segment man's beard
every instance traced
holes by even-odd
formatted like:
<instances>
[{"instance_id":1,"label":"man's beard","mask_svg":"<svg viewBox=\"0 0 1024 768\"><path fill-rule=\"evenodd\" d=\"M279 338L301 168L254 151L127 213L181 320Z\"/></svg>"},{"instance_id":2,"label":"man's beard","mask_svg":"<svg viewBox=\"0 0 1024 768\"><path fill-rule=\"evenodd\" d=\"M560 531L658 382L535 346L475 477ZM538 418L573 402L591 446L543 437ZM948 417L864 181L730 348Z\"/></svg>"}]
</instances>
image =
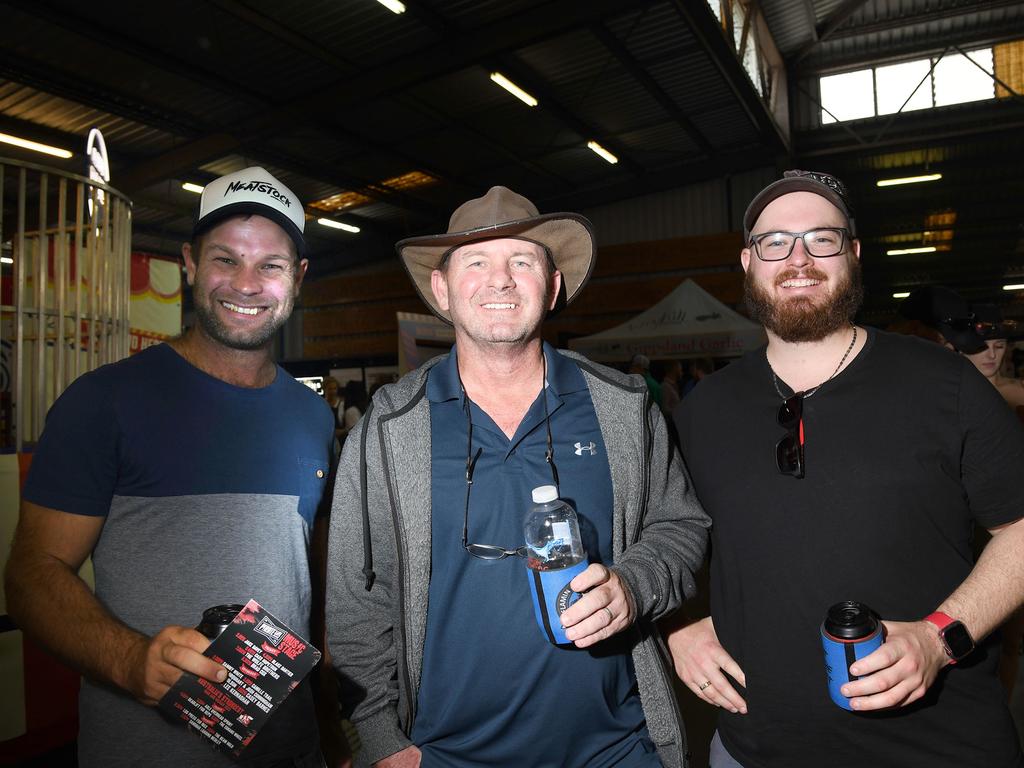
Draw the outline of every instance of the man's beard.
<instances>
[{"instance_id":1,"label":"man's beard","mask_svg":"<svg viewBox=\"0 0 1024 768\"><path fill-rule=\"evenodd\" d=\"M834 290L819 307L808 297L799 297L792 299L775 301L770 293L755 282L750 269L746 273L744 283L744 297L751 319L762 324L783 341L793 343L819 341L851 323L862 302L863 294L860 263L858 259L847 256L849 260L849 268L844 276L836 279ZM799 275L826 282L829 276L811 266L800 273L794 269L784 271L776 277L775 285Z\"/></svg>"},{"instance_id":2,"label":"man's beard","mask_svg":"<svg viewBox=\"0 0 1024 768\"><path fill-rule=\"evenodd\" d=\"M241 351L251 351L263 348L268 344L274 335L285 323L290 313L290 307L286 308L287 311L260 327L243 332L233 329L221 322L210 305L205 304L201 301L194 301L194 309L197 323L208 337L226 347Z\"/></svg>"}]
</instances>

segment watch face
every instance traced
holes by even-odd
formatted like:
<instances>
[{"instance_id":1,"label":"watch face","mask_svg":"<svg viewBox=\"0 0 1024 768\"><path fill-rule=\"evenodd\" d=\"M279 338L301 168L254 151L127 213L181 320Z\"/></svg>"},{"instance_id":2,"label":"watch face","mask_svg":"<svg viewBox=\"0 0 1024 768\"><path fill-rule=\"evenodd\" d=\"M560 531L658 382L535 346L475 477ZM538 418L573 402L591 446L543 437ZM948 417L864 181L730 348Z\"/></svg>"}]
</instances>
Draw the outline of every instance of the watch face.
<instances>
[{"instance_id":1,"label":"watch face","mask_svg":"<svg viewBox=\"0 0 1024 768\"><path fill-rule=\"evenodd\" d=\"M965 626L960 621L954 621L945 628L942 632L943 638L953 659L959 661L969 654L974 648L974 642Z\"/></svg>"}]
</instances>

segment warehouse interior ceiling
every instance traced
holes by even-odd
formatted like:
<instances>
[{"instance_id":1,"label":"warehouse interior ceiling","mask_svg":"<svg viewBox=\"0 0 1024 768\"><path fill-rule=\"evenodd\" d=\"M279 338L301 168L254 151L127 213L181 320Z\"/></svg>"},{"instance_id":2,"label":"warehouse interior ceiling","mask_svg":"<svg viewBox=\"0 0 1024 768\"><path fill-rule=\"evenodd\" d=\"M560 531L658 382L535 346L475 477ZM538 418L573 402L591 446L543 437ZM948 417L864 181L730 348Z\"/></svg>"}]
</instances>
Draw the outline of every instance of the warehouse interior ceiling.
<instances>
[{"instance_id":1,"label":"warehouse interior ceiling","mask_svg":"<svg viewBox=\"0 0 1024 768\"><path fill-rule=\"evenodd\" d=\"M395 14L375 0L312 0L294 4L263 0L183 0L161 11L134 2L0 1L5 33L0 53L0 131L76 152L63 161L0 144L0 155L83 172L85 135L95 126L103 131L109 151L112 185L133 199L133 247L173 255L190 233L197 197L183 188L253 164L265 166L306 201L312 277L392 257L399 237L443 230L454 206L500 183L531 197L542 211L580 210L762 167L823 169L844 178L853 193L865 247L865 281L877 313L891 293L938 281L974 297L994 298L1001 284L1024 281L1024 100L1010 81L997 99L821 125L819 76L1009 43L1024 38L1024 3L994 0L727 0L712 6L701 0L407 0L405 13ZM880 189L877 179L937 171L943 178L935 183ZM498 72L537 99L531 108L491 81ZM885 256L886 250L923 243L937 247L932 253ZM594 141L618 159L612 165L587 146ZM318 224L319 217L360 229L355 233Z\"/></svg>"}]
</instances>

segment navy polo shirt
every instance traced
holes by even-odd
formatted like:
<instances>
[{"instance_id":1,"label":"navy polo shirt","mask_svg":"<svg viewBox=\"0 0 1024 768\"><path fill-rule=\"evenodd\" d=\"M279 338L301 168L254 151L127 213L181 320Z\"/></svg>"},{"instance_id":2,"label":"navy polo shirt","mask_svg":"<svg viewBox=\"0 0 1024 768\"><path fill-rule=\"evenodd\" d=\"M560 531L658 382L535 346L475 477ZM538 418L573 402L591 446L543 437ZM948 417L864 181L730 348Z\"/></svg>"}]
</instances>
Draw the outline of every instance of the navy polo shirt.
<instances>
[{"instance_id":1,"label":"navy polo shirt","mask_svg":"<svg viewBox=\"0 0 1024 768\"><path fill-rule=\"evenodd\" d=\"M432 509L432 562L422 676L412 740L423 750L422 766L550 766L554 768L661 765L646 729L630 655L621 637L586 650L553 646L545 639L535 620L525 560L515 557L490 562L471 557L461 546L466 486L467 425L455 349L447 360L430 370L426 392L431 411ZM612 485L604 444L586 381L576 364L545 344L548 386L546 392L561 497L578 511L583 541L591 561L612 565ZM469 541L512 549L524 544L522 522L535 487L553 482L545 458L546 438L544 406L538 394L511 441L482 409L471 403L473 450L483 449L475 468L470 502Z\"/></svg>"}]
</instances>

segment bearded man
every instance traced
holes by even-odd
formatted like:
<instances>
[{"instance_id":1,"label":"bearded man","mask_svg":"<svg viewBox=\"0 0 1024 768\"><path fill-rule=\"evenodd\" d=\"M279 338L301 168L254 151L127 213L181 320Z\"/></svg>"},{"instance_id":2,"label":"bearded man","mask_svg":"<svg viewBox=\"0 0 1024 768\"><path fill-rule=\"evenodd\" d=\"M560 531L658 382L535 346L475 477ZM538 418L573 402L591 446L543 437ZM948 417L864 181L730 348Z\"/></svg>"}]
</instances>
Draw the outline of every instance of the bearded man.
<instances>
[{"instance_id":1,"label":"bearded man","mask_svg":"<svg viewBox=\"0 0 1024 768\"><path fill-rule=\"evenodd\" d=\"M1000 642L989 635L1024 599L1024 491L1017 476L1024 463L1024 436L1012 414L972 366L940 346L852 324L861 299L860 244L843 183L827 174L792 171L757 194L745 213L742 258L750 314L765 325L769 344L710 377L682 403L676 424L695 487L712 520L711 617L674 631L668 640L678 675L697 696L722 710L712 748L712 768L822 766L1019 766L1024 764L1012 721L994 671ZM883 618L885 642L852 664L838 698L851 709L840 708L829 696L820 633L828 607L846 600L862 602ZM989 549L973 564L970 537L974 520L995 534Z\"/></svg>"}]
</instances>

